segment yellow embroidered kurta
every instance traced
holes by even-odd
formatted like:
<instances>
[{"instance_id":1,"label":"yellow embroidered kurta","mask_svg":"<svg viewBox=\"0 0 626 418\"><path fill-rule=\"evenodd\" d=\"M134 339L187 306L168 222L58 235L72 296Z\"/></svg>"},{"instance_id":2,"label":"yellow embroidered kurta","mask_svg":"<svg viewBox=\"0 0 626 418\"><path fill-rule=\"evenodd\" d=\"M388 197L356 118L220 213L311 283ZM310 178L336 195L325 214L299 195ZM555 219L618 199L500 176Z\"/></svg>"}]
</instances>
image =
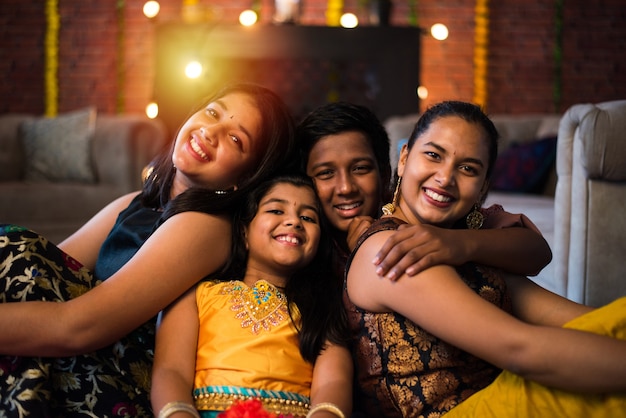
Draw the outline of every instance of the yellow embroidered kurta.
<instances>
[{"instance_id":1,"label":"yellow embroidered kurta","mask_svg":"<svg viewBox=\"0 0 626 418\"><path fill-rule=\"evenodd\" d=\"M200 324L197 352L194 390L209 386L229 386L299 393L307 398L310 394L312 375L312 365L304 360L299 351L298 338L296 330L290 319L284 297L275 287L264 281L258 281L252 289L240 281L208 282L199 284L196 295ZM299 311L293 306L292 314L297 322L300 318ZM199 409L209 409L197 399L196 404Z\"/></svg>"}]
</instances>

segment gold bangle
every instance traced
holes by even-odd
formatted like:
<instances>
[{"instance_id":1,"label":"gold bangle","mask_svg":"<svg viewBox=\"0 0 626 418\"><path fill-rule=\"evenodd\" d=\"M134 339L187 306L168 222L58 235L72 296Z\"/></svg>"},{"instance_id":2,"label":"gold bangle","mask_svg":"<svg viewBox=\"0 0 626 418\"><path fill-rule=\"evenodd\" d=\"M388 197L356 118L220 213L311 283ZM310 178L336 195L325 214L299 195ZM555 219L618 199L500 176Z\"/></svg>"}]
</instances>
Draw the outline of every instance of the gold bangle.
<instances>
[{"instance_id":1,"label":"gold bangle","mask_svg":"<svg viewBox=\"0 0 626 418\"><path fill-rule=\"evenodd\" d=\"M343 413L335 404L328 402L323 402L325 403L320 403L311 408L307 414L305 418L312 418L313 414L317 412L322 410L330 412L334 414L340 418L345 418Z\"/></svg>"},{"instance_id":2,"label":"gold bangle","mask_svg":"<svg viewBox=\"0 0 626 418\"><path fill-rule=\"evenodd\" d=\"M168 418L173 414L177 412L185 412L191 415L195 418L201 418L198 412L194 406L188 403L179 401L172 401L163 406L158 415L158 418Z\"/></svg>"}]
</instances>

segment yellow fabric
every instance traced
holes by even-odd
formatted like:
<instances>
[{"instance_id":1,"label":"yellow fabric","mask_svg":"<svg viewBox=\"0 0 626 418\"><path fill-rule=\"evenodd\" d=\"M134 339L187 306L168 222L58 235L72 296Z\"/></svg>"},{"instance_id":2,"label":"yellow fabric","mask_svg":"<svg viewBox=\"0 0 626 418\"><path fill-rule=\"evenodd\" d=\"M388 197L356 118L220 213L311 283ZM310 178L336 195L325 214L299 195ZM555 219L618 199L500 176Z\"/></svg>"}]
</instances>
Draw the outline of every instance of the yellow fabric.
<instances>
[{"instance_id":1,"label":"yellow fabric","mask_svg":"<svg viewBox=\"0 0 626 418\"><path fill-rule=\"evenodd\" d=\"M505 371L488 387L476 393L446 414L445 418L491 418L521 417L612 418L626 418L626 394L602 395L582 395L549 388L523 379L515 374ZM617 300L610 304L570 321L565 327L626 339L626 297Z\"/></svg>"},{"instance_id":2,"label":"yellow fabric","mask_svg":"<svg viewBox=\"0 0 626 418\"><path fill-rule=\"evenodd\" d=\"M309 396L312 377L312 365L306 362L300 355L296 330L289 317L284 300L276 300L277 295L281 296L273 286L263 281L257 282L253 290L239 280L229 282L207 282L199 285L196 294L200 325L196 363L195 388L200 388L211 385L237 386L251 388L293 392ZM299 313L295 307L291 310L295 320L299 320Z\"/></svg>"}]
</instances>

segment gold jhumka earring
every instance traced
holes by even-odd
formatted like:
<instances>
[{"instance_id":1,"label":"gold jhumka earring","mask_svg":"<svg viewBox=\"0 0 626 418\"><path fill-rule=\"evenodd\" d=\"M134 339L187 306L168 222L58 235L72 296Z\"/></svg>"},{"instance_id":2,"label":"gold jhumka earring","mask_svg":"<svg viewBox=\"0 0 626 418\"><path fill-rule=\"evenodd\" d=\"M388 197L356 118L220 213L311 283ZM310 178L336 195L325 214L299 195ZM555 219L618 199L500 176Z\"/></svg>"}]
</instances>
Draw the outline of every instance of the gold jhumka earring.
<instances>
[{"instance_id":1,"label":"gold jhumka earring","mask_svg":"<svg viewBox=\"0 0 626 418\"><path fill-rule=\"evenodd\" d=\"M399 190L402 178L403 177L399 177L397 182L393 196L392 202L386 204L382 207L382 211L384 215L392 215L395 211L398 200Z\"/></svg>"},{"instance_id":2,"label":"gold jhumka earring","mask_svg":"<svg viewBox=\"0 0 626 418\"><path fill-rule=\"evenodd\" d=\"M466 224L469 229L479 229L482 227L484 220L484 216L480 211L480 207L478 203L476 203L473 208L471 212L467 215L466 220Z\"/></svg>"}]
</instances>

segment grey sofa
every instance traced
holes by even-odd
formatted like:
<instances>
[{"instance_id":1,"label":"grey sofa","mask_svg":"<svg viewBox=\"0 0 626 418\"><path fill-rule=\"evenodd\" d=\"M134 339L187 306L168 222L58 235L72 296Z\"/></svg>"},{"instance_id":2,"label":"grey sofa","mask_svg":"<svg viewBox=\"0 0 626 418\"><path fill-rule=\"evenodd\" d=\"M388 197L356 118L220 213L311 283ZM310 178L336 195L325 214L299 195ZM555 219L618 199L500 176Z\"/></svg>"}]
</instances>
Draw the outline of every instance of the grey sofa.
<instances>
[{"instance_id":1,"label":"grey sofa","mask_svg":"<svg viewBox=\"0 0 626 418\"><path fill-rule=\"evenodd\" d=\"M560 123L557 153L557 167L558 181L555 194L554 269L555 279L569 299L595 306L600 306L626 294L626 264L624 260L626 253L626 99L595 104L577 104L567 110Z\"/></svg>"},{"instance_id":2,"label":"grey sofa","mask_svg":"<svg viewBox=\"0 0 626 418\"><path fill-rule=\"evenodd\" d=\"M32 115L16 114L0 115L0 223L10 223L24 226L37 231L53 242L58 243L71 234L108 203L118 197L141 187L141 171L167 141L166 129L161 122L137 115L97 115L91 150L97 182L93 183L69 182L33 182L24 180L25 153L18 137L18 130L21 123L36 118Z\"/></svg>"}]
</instances>

